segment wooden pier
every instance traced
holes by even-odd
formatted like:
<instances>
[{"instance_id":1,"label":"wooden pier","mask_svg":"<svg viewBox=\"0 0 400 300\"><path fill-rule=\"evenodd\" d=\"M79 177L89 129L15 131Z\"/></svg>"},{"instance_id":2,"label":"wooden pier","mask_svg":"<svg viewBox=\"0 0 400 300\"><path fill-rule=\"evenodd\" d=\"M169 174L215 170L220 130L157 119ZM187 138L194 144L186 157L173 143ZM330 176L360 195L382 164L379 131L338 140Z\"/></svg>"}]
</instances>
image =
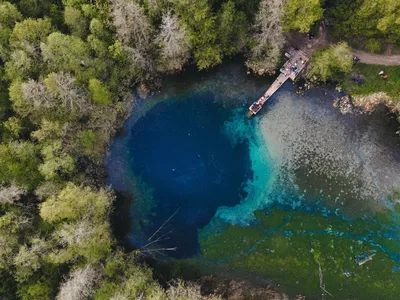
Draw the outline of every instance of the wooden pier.
<instances>
[{"instance_id":1,"label":"wooden pier","mask_svg":"<svg viewBox=\"0 0 400 300\"><path fill-rule=\"evenodd\" d=\"M283 65L277 78L260 99L252 104L249 108L248 117L255 115L260 111L262 107L275 92L289 79L294 80L297 76L304 68L308 62L309 58L303 51L291 48L285 54L286 57L290 59Z\"/></svg>"}]
</instances>

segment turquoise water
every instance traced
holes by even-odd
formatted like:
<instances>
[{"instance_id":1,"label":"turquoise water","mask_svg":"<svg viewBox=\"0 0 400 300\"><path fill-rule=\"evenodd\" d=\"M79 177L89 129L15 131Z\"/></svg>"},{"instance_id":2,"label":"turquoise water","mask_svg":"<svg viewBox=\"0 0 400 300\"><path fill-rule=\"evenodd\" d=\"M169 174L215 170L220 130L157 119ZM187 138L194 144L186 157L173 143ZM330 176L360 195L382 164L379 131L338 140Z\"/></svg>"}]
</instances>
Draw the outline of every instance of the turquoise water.
<instances>
[{"instance_id":1,"label":"turquoise water","mask_svg":"<svg viewBox=\"0 0 400 300\"><path fill-rule=\"evenodd\" d=\"M112 144L108 161L109 181L117 191L125 195L123 208L117 211L116 226L131 247L144 249L177 248L167 254L180 259L187 259L196 264L225 265L233 270L258 274L283 286L283 291L291 294L302 293L315 298L322 292L319 286L319 266L324 274L326 289L342 297L358 297L363 293L391 296L399 292L400 245L398 203L400 155L400 142L395 133L398 125L383 107L369 116L342 115L332 107L332 101L338 94L328 87L308 91L304 97L296 95L292 83L285 84L256 118L246 119L246 107L262 93L272 79L256 78L247 74L242 66L234 62L207 73L190 72L168 79L160 93L138 104L120 136ZM356 257L372 254L374 258L360 267L357 263ZM125 218L131 222L121 222L118 227L118 221Z\"/></svg>"}]
</instances>

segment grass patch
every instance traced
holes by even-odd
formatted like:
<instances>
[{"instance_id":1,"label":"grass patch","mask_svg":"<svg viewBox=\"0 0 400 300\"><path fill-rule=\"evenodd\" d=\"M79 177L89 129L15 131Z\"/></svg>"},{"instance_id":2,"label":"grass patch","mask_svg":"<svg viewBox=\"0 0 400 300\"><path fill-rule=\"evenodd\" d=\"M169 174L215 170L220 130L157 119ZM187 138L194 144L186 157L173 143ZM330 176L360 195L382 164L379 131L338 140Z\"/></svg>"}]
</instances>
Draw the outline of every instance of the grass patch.
<instances>
[{"instance_id":1,"label":"grass patch","mask_svg":"<svg viewBox=\"0 0 400 300\"><path fill-rule=\"evenodd\" d=\"M361 63L358 63L353 66L352 74L361 75L365 78L365 82L361 85L351 82L350 78L346 79L344 84L346 89L349 90L352 95L361 95L359 96L367 95L379 92L384 92L388 95L392 97L396 100L400 101L400 66L385 66L365 64ZM381 78L379 74L380 70L384 70L389 77L386 79Z\"/></svg>"}]
</instances>

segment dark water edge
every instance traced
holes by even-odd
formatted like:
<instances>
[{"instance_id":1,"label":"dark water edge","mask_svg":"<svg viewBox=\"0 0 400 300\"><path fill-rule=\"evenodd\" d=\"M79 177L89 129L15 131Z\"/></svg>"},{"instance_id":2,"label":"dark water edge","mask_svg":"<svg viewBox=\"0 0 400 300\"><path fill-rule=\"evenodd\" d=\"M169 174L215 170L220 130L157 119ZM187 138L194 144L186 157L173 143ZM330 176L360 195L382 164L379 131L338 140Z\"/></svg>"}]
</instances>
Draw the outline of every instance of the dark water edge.
<instances>
[{"instance_id":1,"label":"dark water edge","mask_svg":"<svg viewBox=\"0 0 400 300\"><path fill-rule=\"evenodd\" d=\"M311 226L303 231L313 233L312 224L319 224L322 231L317 231L329 237L344 231L323 231L332 224L341 228L348 228L349 238L354 239L355 244L340 242L338 238L334 238L335 247L350 259L347 264L353 262L354 253L349 253L346 247L355 247L369 235L369 231L365 232L360 228L370 228L371 232L379 232L386 240L376 242L389 251L379 254L382 261L382 271L387 273L391 266L390 261L397 261L396 256L390 258L390 254L400 255L389 242L398 244L398 215L394 214L391 221L387 221L388 215L379 215L377 219L370 218L374 213L368 216L369 206L355 202L346 203L347 213L344 208L340 213L334 213L338 205L334 202L321 201L319 189L309 189L300 207L295 208L290 204L293 198L288 196L286 206L282 203L273 203L259 211L265 213L266 219L257 213L257 220L246 234L246 239L250 240L263 234L264 231L256 226L261 223L275 224L274 218L269 211L276 208L275 215L285 216L289 210L294 225L286 231L274 232L272 239L283 244L290 242L294 237L284 235L290 233L296 235L294 228L300 228L302 223L297 218L303 218L305 223ZM246 108L268 84L259 79L240 75L244 67L234 62L197 77L193 73L190 81L182 73L166 84L160 95L152 98L145 104L143 110L126 121L124 135L120 136L122 140L131 133L130 128L134 127L137 131L127 143L134 143L135 140L143 140L139 132L158 122L156 118L151 121L143 122L146 112L161 117L163 121L168 120L163 113L173 106L177 108L188 107L203 97L208 104L216 105L220 111L215 114L222 115L226 113L224 120L229 120L232 116L232 111L236 109L235 114L245 113ZM310 298L318 298L314 285L318 280L314 265L311 273L305 276L312 278L311 282L303 282L304 286L296 285L296 281L287 282L279 276L254 267L245 267L236 262L248 264L247 258L239 258L232 264L220 263L227 258L224 254L232 250L232 245L240 245L243 241L236 234L243 231L239 225L227 229L226 224L220 228L213 223L197 223L190 232L191 238L184 234L178 236L177 240L189 240L190 246L180 253L174 253L172 257L185 257L185 260L172 260L168 257L160 257L168 263L161 263L157 260L150 260L151 265L155 266L159 278L163 281L178 277L190 279L209 274L229 274L236 279L244 278L258 284L265 284L267 278L277 285L284 282L284 291L292 295L305 291ZM121 156L116 159L111 155L109 162L113 169L108 171L124 174L126 176L117 176L111 181L115 189L122 194L117 201L113 226L117 237L129 250L142 245L148 236L157 229L162 222L151 224L156 216L153 211L163 207L160 219L165 220L175 209L157 204L162 198L148 182L155 181L150 177L140 176L135 168L135 174L125 166L135 163L128 152L123 153L127 144L117 142L112 145L111 154L120 151ZM367 136L388 161L400 161L400 140L395 133L399 124L386 107L381 106L370 115L356 116L350 115L344 116L330 106L335 94L331 87L323 87L308 91L305 98L298 99L293 105L298 106L301 115L301 105L310 101L315 102L315 115L321 107L326 110L333 126L338 126L337 130L345 132L348 140L357 140ZM260 118L264 115L269 118L277 111L287 93L294 93L291 84L286 84L262 112ZM312 181L317 182L320 178L311 179L303 175L310 171L308 166L301 166L296 172L296 178L304 179L296 182L302 189ZM240 189L235 200L227 204L232 206L247 197L248 185L236 184ZM243 162L245 174L239 181L243 183L257 176L249 167L249 158ZM348 212L351 216L359 215L355 219L365 216L367 223L353 223L354 230L349 227L353 220L345 218ZM186 211L179 223L179 219L169 223L171 229L182 227L190 210ZM248 141L240 139L242 150L239 156L246 157L245 152L251 148ZM130 210L136 199L147 199L145 207ZM306 237L299 241L296 236L296 243L301 248L310 248L309 241ZM220 242L209 244L203 237L220 237L224 235ZM168 182L171 178L166 173L150 171L150 175L156 174ZM375 239L372 244L366 243L356 251L368 251L374 247ZM147 234L141 229L136 232L136 236L132 239L132 227L148 229ZM334 273L338 271L324 262L323 269ZM135 165L144 170L148 165L141 159ZM198 229L201 237L200 244L192 239ZM285 271L286 277L294 276L295 271L289 268ZM378 271L374 269L374 273L364 273L368 277L380 276ZM179 139L173 145L179 144L186 135L178 133ZM315 264L314 258L305 258L303 262ZM173 125L180 130L185 128L185 123ZM359 157L361 166L369 161L363 157ZM238 83L231 88L225 84L230 81ZM159 126L164 130L170 126L161 122ZM390 239L386 239L388 233L383 231L384 228L390 229ZM269 259L261 257L256 258L253 254L248 254L251 259ZM337 295L348 295L338 289ZM231 120L234 127L242 124ZM201 207L203 194L197 201ZM322 235L320 242L329 242ZM280 226L290 226L285 223L275 223ZM283 256L279 259L285 259L289 262L291 258ZM149 111L152 102L157 105ZM368 141L360 147L369 147ZM261 242L270 243L262 237ZM327 276L333 282L337 279ZM192 114L186 122L194 118ZM147 150L142 150L144 158ZM360 152L361 156L365 154L370 152ZM239 252L248 250L239 248ZM257 118L250 121L257 123ZM360 272L356 267L353 272ZM330 133L335 133L334 127ZM205 256L205 250L210 251ZM215 205L214 212L219 205ZM311 268L305 264L304 268ZM180 117L178 112L175 118ZM375 223L378 227L370 225ZM325 253L330 253L328 248ZM162 242L162 246L168 245ZM263 261L267 265L269 261Z\"/></svg>"}]
</instances>

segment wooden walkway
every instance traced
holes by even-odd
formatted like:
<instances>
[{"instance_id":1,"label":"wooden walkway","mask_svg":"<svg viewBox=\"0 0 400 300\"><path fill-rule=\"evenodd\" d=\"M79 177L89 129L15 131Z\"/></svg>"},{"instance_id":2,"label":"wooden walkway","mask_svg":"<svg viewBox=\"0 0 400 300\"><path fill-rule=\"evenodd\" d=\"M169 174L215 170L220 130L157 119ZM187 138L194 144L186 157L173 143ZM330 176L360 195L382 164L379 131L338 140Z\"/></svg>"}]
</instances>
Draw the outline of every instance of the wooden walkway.
<instances>
[{"instance_id":1,"label":"wooden walkway","mask_svg":"<svg viewBox=\"0 0 400 300\"><path fill-rule=\"evenodd\" d=\"M290 50L284 55L290 59L284 64L280 70L280 74L277 78L260 99L252 104L249 108L248 116L256 115L260 111L262 107L275 92L289 79L294 80L297 76L304 68L309 61L309 57L302 51L291 48Z\"/></svg>"}]
</instances>

